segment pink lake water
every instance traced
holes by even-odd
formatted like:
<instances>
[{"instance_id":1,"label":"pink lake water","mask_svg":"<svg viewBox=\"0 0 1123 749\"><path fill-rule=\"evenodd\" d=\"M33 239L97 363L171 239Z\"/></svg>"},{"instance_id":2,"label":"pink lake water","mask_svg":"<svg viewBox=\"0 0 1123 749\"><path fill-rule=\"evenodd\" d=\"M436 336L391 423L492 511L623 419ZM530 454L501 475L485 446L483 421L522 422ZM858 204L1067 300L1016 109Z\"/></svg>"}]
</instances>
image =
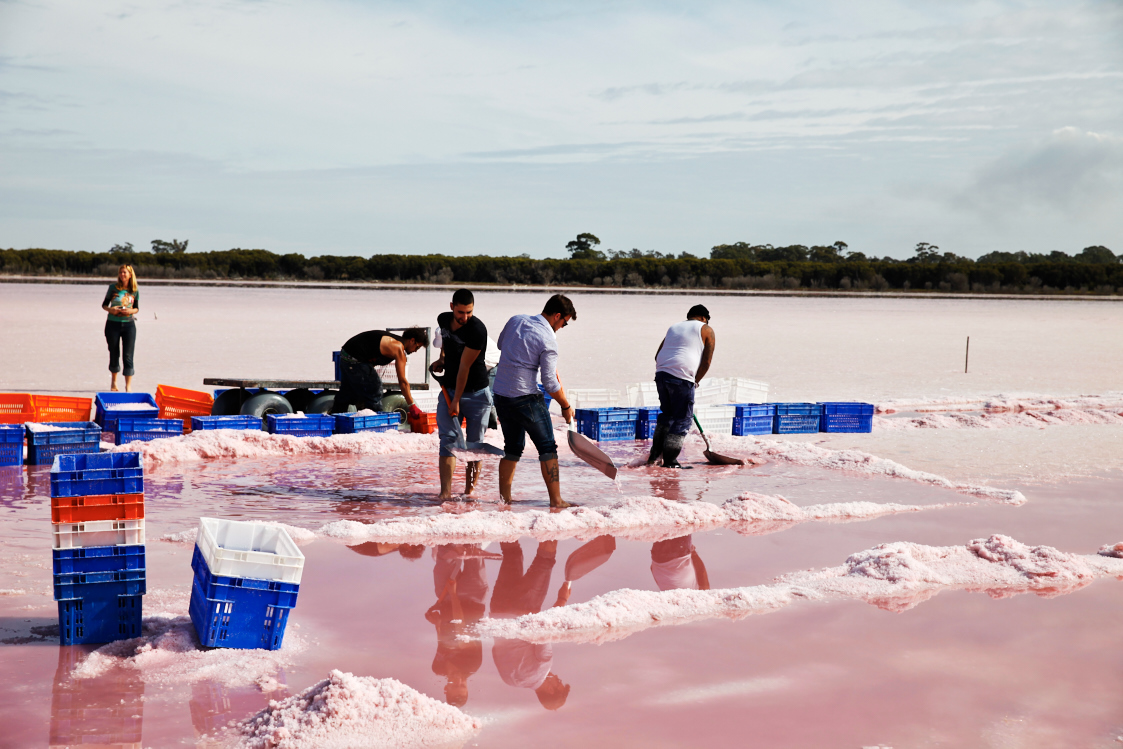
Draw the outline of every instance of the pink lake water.
<instances>
[{"instance_id":1,"label":"pink lake water","mask_svg":"<svg viewBox=\"0 0 1123 749\"><path fill-rule=\"evenodd\" d=\"M499 576L501 557L516 554L498 531L473 546L415 542L403 547L334 536L324 529L343 519L370 525L472 509L455 520L499 520L494 465L486 465L476 503L439 505L435 448L403 437L395 454L374 449L305 454L277 446L248 457L199 460L186 441L174 459L146 463L146 506L149 634L186 615L192 546L187 538L200 516L280 522L299 529L306 569L282 650L274 654L172 648L158 639L141 655L85 646L59 648L50 583L49 481L46 467L0 469L0 636L2 745L223 746L231 740L217 730L320 681L335 669L399 682L443 702L451 673L468 696L462 711L485 721L469 746L1110 747L1123 735L1123 587L1114 573L1063 585L950 584L914 596L900 612L852 598L806 599L736 619L706 612L683 624L647 625L616 639L585 631L553 643L550 671L570 687L561 709L545 710L532 689L506 683L490 637L457 640L447 613L430 613L451 562L474 572L460 581L486 619L512 591ZM651 358L665 328L699 300L712 310L718 343L713 374L768 381L775 400L912 401L872 434L719 439L721 452L769 458L747 469L705 468L697 438L687 444L691 472L626 467L615 485L561 450L565 496L606 514L630 498L717 507L748 492L820 510L844 503L909 506L923 511L788 522L729 523L682 534L656 527L618 531L602 563L573 582L567 609L625 590L658 591L652 548L688 534L714 590L759 589L792 572L838 567L853 554L897 541L944 549L996 534L1084 559L1123 539L1123 305L1099 302L599 296L573 294L579 319L559 335L562 374L569 387L616 387L651 378ZM203 376L326 377L332 352L354 332L376 327L427 324L448 304L444 293L144 287L135 388L153 392L157 383L201 389ZM0 285L0 345L13 354L0 367L0 390L90 394L107 384L97 286ZM543 607L553 605L573 554L601 533L540 532L518 539L525 564L549 568ZM1032 422L998 418L907 428L930 401L964 400L949 412L983 416L982 401L1014 396L1042 417ZM535 312L543 295L479 293L476 312L495 332L513 312ZM514 513L544 512L547 499L531 460L518 470ZM643 455L643 443L617 443L606 448L623 467ZM1021 492L1025 504L1004 502L971 489ZM971 373L962 374L963 342L971 335ZM1057 402L1079 418L1049 420Z\"/></svg>"}]
</instances>

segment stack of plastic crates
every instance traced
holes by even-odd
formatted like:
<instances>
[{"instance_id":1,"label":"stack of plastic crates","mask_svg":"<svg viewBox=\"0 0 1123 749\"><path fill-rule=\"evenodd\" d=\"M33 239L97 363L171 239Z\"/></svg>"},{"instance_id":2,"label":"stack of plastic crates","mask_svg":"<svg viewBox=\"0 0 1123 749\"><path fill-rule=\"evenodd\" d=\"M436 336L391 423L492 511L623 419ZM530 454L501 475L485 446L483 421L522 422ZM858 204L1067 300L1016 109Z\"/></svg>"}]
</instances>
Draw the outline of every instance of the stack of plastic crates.
<instances>
[{"instance_id":1,"label":"stack of plastic crates","mask_svg":"<svg viewBox=\"0 0 1123 749\"><path fill-rule=\"evenodd\" d=\"M566 391L570 401L575 409L595 410L619 406L619 391L614 389L574 389Z\"/></svg>"},{"instance_id":2,"label":"stack of plastic crates","mask_svg":"<svg viewBox=\"0 0 1123 749\"><path fill-rule=\"evenodd\" d=\"M822 413L820 421L820 432L830 432L867 433L872 432L872 421L875 408L873 404L857 402L822 402L818 404L822 409Z\"/></svg>"},{"instance_id":3,"label":"stack of plastic crates","mask_svg":"<svg viewBox=\"0 0 1123 749\"><path fill-rule=\"evenodd\" d=\"M118 417L154 419L159 417L159 409L156 402L151 394L143 393L100 392L95 395L95 420L106 432L116 432Z\"/></svg>"},{"instance_id":4,"label":"stack of plastic crates","mask_svg":"<svg viewBox=\"0 0 1123 749\"><path fill-rule=\"evenodd\" d=\"M778 403L774 405L776 410L773 422L773 434L781 434L815 433L819 431L822 408L818 403Z\"/></svg>"},{"instance_id":5,"label":"stack of plastic crates","mask_svg":"<svg viewBox=\"0 0 1123 749\"><path fill-rule=\"evenodd\" d=\"M208 647L275 650L281 648L289 612L296 604L305 558L284 529L258 523L201 518L192 562L194 576L189 613L201 644Z\"/></svg>"},{"instance_id":6,"label":"stack of plastic crates","mask_svg":"<svg viewBox=\"0 0 1123 749\"><path fill-rule=\"evenodd\" d=\"M190 418L192 431L200 431L224 429L261 431L262 425L262 418L255 416L228 415L224 416L195 416Z\"/></svg>"},{"instance_id":7,"label":"stack of plastic crates","mask_svg":"<svg viewBox=\"0 0 1123 749\"><path fill-rule=\"evenodd\" d=\"M335 434L351 434L370 431L381 432L397 430L401 420L400 415L396 412L381 412L368 415L359 415L352 413L334 414Z\"/></svg>"},{"instance_id":8,"label":"stack of plastic crates","mask_svg":"<svg viewBox=\"0 0 1123 749\"><path fill-rule=\"evenodd\" d=\"M636 422L639 410L630 408L602 407L600 408L580 408L575 411L578 432L593 440L602 441L615 441L634 440L636 435Z\"/></svg>"},{"instance_id":9,"label":"stack of plastic crates","mask_svg":"<svg viewBox=\"0 0 1123 749\"><path fill-rule=\"evenodd\" d=\"M56 456L67 454L87 454L96 453L100 450L101 429L95 422L62 422L48 423L30 422L24 425L27 443L27 465L48 465L53 463Z\"/></svg>"},{"instance_id":10,"label":"stack of plastic crates","mask_svg":"<svg viewBox=\"0 0 1123 749\"><path fill-rule=\"evenodd\" d=\"M311 414L307 415L291 414L268 414L266 418L267 431L272 434L283 434L298 437L327 437L332 435L335 427L335 420L333 415L327 414Z\"/></svg>"},{"instance_id":11,"label":"stack of plastic crates","mask_svg":"<svg viewBox=\"0 0 1123 749\"><path fill-rule=\"evenodd\" d=\"M173 418L183 420L183 432L191 432L191 418L197 416L210 416L213 406L213 397L208 393L158 384L155 399L159 409L158 418L165 419Z\"/></svg>"},{"instance_id":12,"label":"stack of plastic crates","mask_svg":"<svg viewBox=\"0 0 1123 749\"><path fill-rule=\"evenodd\" d=\"M652 439L658 417L661 412L659 408L638 408L637 413L635 435L635 439L640 440Z\"/></svg>"},{"instance_id":13,"label":"stack of plastic crates","mask_svg":"<svg viewBox=\"0 0 1123 749\"><path fill-rule=\"evenodd\" d=\"M0 424L0 466L16 466L22 464L23 458L24 426L19 424Z\"/></svg>"},{"instance_id":14,"label":"stack of plastic crates","mask_svg":"<svg viewBox=\"0 0 1123 749\"><path fill-rule=\"evenodd\" d=\"M54 597L58 604L60 638L63 645L110 642L139 636L141 632L142 598L146 591L143 474L139 453L58 455L50 469Z\"/></svg>"},{"instance_id":15,"label":"stack of plastic crates","mask_svg":"<svg viewBox=\"0 0 1123 749\"><path fill-rule=\"evenodd\" d=\"M150 441L155 439L183 435L183 423L181 419L135 418L120 416L116 419L115 444L120 445L136 441Z\"/></svg>"},{"instance_id":16,"label":"stack of plastic crates","mask_svg":"<svg viewBox=\"0 0 1123 749\"><path fill-rule=\"evenodd\" d=\"M694 414L705 433L715 435L731 435L737 406L729 405L695 405Z\"/></svg>"},{"instance_id":17,"label":"stack of plastic crates","mask_svg":"<svg viewBox=\"0 0 1123 749\"><path fill-rule=\"evenodd\" d=\"M132 668L112 668L100 675L77 678L72 673L89 655L90 647L78 646L58 647L58 661L51 692L48 746L54 749L70 748L77 749L141 749L144 713L144 680L140 670Z\"/></svg>"},{"instance_id":18,"label":"stack of plastic crates","mask_svg":"<svg viewBox=\"0 0 1123 749\"><path fill-rule=\"evenodd\" d=\"M732 435L737 436L771 434L773 430L773 422L775 414L775 404L751 403L734 404L735 412L732 427Z\"/></svg>"}]
</instances>

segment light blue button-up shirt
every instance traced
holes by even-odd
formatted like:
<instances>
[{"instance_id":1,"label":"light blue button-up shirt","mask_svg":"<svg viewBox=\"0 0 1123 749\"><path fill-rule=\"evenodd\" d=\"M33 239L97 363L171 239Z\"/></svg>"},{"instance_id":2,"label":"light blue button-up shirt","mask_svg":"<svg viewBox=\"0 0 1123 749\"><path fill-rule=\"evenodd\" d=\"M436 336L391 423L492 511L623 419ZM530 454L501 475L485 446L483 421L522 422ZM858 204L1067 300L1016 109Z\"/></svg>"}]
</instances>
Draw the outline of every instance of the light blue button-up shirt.
<instances>
[{"instance_id":1,"label":"light blue button-up shirt","mask_svg":"<svg viewBox=\"0 0 1123 749\"><path fill-rule=\"evenodd\" d=\"M540 314L530 315L524 314L510 317L499 336L497 343L500 355L493 392L504 397L516 397L538 393L537 383L540 370L542 383L547 392L556 392L562 387L556 375L557 349L556 335L547 320Z\"/></svg>"}]
</instances>

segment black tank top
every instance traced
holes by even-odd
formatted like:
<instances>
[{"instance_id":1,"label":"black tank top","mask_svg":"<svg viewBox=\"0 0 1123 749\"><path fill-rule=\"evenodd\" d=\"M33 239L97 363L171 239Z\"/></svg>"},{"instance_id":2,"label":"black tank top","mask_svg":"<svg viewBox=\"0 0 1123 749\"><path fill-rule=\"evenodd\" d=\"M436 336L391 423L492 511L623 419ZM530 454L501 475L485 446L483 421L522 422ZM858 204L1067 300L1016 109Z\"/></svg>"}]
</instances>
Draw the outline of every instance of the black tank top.
<instances>
[{"instance_id":1,"label":"black tank top","mask_svg":"<svg viewBox=\"0 0 1123 749\"><path fill-rule=\"evenodd\" d=\"M372 330L355 335L344 344L342 350L356 360L378 366L392 363L395 359L382 354L380 348L383 337L389 337L401 343L401 337L391 334L384 330Z\"/></svg>"}]
</instances>

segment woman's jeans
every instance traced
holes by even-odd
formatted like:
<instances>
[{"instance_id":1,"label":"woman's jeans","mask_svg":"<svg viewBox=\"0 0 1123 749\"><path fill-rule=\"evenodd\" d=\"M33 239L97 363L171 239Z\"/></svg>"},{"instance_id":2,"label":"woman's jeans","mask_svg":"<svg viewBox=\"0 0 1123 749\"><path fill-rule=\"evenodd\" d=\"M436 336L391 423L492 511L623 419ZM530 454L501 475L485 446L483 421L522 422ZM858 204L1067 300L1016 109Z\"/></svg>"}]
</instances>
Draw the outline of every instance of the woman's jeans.
<instances>
[{"instance_id":1,"label":"woman's jeans","mask_svg":"<svg viewBox=\"0 0 1123 749\"><path fill-rule=\"evenodd\" d=\"M542 394L537 393L512 398L499 395L494 395L494 402L504 439L505 460L518 462L525 447L525 438L528 433L538 451L541 463L557 459L557 446L554 439L552 422Z\"/></svg>"},{"instance_id":2,"label":"woman's jeans","mask_svg":"<svg viewBox=\"0 0 1123 749\"><path fill-rule=\"evenodd\" d=\"M447 402L443 391L438 399L436 414L440 445L438 454L442 457L454 457L451 447L456 445L459 432L458 423L461 418L466 419L466 442L482 442L492 407L492 397L490 388L485 387L475 392L462 394L459 403L459 416L454 420L449 413Z\"/></svg>"},{"instance_id":3,"label":"woman's jeans","mask_svg":"<svg viewBox=\"0 0 1123 749\"><path fill-rule=\"evenodd\" d=\"M121 360L123 350L124 376L129 377L134 376L134 351L136 336L136 325L134 321L124 322L107 320L104 329L104 333L108 346L110 356L109 371L115 374L121 371Z\"/></svg>"}]
</instances>

